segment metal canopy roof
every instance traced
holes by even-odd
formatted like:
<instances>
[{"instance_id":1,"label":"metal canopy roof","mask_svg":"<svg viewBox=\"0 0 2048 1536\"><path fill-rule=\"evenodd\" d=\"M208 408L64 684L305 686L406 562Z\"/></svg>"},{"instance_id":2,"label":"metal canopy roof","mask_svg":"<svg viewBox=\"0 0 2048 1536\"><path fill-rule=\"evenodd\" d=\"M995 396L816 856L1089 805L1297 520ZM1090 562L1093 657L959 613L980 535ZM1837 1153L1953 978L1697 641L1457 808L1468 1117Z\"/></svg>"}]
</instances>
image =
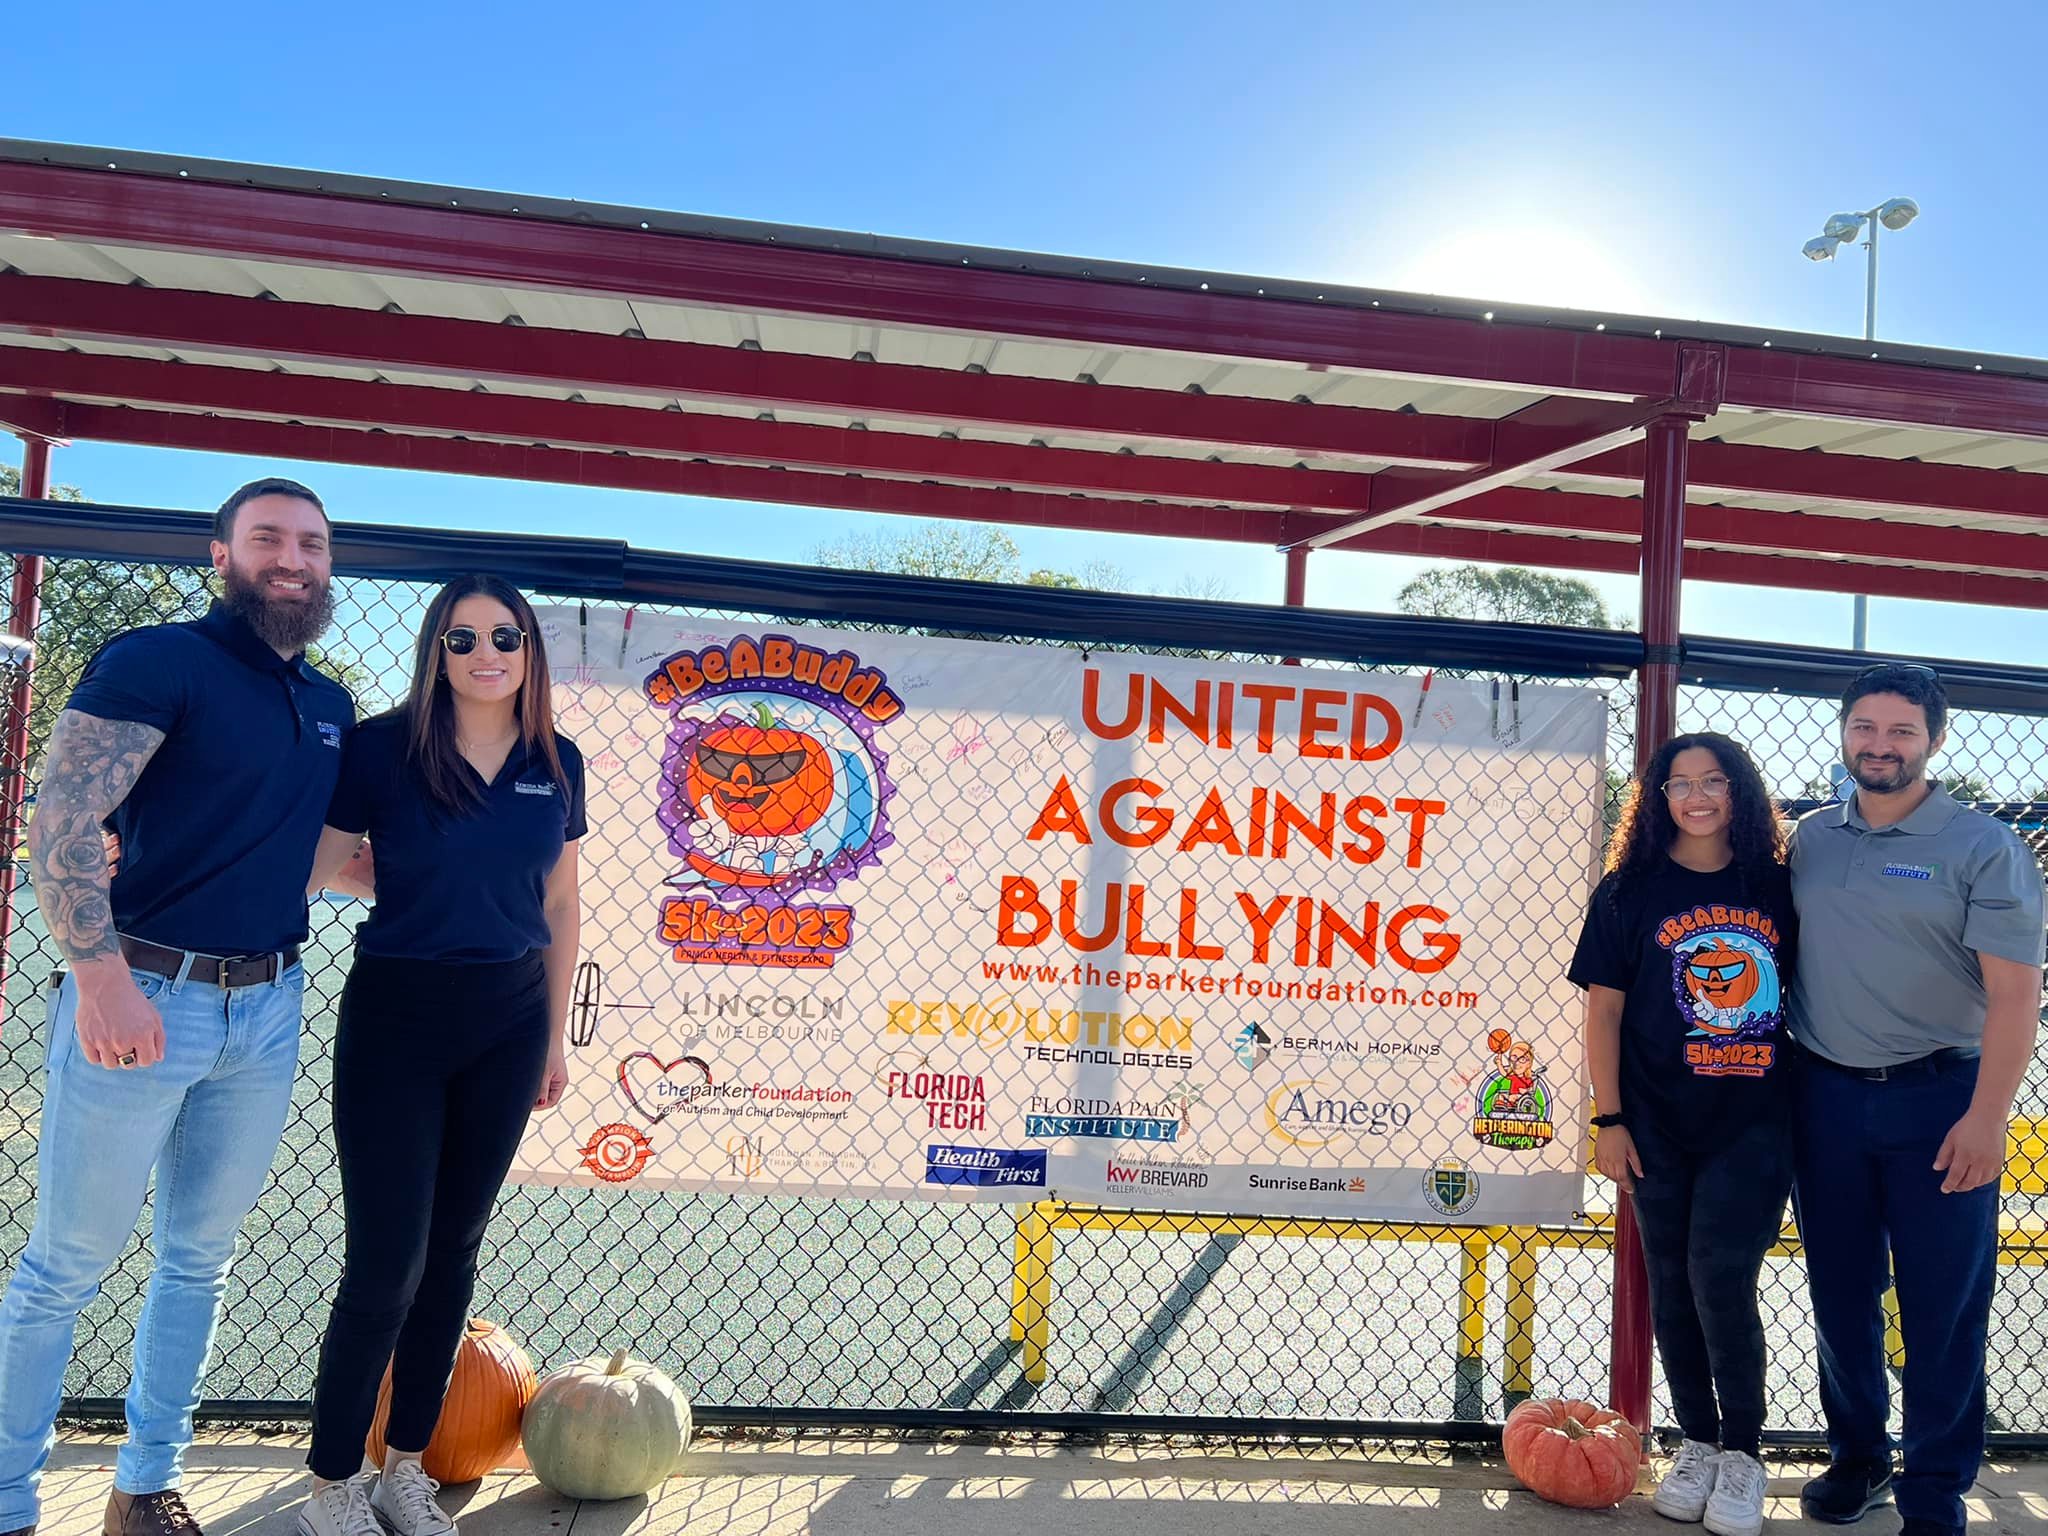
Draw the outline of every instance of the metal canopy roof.
<instances>
[{"instance_id":1,"label":"metal canopy roof","mask_svg":"<svg viewBox=\"0 0 2048 1536\"><path fill-rule=\"evenodd\" d=\"M91 439L1001 522L1617 571L1638 569L1644 422L1660 414L1692 418L1685 573L1693 578L2048 608L2048 362L1005 252L239 165L0 139L0 427L47 439Z\"/></svg>"}]
</instances>

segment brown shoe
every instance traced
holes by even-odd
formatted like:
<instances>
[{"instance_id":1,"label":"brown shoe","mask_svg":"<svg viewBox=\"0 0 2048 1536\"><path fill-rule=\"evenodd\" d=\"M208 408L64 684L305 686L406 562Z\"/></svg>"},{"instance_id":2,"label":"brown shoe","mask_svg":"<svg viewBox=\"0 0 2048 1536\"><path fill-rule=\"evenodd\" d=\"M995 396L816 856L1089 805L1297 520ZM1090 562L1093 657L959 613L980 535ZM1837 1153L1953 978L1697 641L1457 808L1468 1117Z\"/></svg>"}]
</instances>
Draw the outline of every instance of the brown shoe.
<instances>
[{"instance_id":1,"label":"brown shoe","mask_svg":"<svg viewBox=\"0 0 2048 1536\"><path fill-rule=\"evenodd\" d=\"M131 1495L117 1489L111 1495L103 1521L102 1536L203 1536L203 1531L177 1490L167 1490L151 1494Z\"/></svg>"},{"instance_id":2,"label":"brown shoe","mask_svg":"<svg viewBox=\"0 0 2048 1536\"><path fill-rule=\"evenodd\" d=\"M35 1536L37 1526L31 1525L0 1534L0 1536Z\"/></svg>"}]
</instances>

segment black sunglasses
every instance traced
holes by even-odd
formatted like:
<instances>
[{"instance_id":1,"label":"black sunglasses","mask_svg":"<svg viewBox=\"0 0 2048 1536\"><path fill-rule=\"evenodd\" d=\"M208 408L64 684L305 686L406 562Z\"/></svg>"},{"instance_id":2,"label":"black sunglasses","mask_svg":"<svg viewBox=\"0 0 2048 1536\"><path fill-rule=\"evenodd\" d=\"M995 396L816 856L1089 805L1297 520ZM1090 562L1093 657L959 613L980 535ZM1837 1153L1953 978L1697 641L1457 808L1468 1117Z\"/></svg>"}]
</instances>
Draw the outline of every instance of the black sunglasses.
<instances>
[{"instance_id":1,"label":"black sunglasses","mask_svg":"<svg viewBox=\"0 0 2048 1536\"><path fill-rule=\"evenodd\" d=\"M1923 677L1939 682L1939 675L1935 669L1924 664L1900 662L1886 662L1870 665L1858 674L1855 680L1860 683L1868 679L1901 673Z\"/></svg>"},{"instance_id":2,"label":"black sunglasses","mask_svg":"<svg viewBox=\"0 0 2048 1536\"><path fill-rule=\"evenodd\" d=\"M447 630L438 638L451 654L465 655L475 651L480 639L478 630L470 626L457 626ZM507 623L492 627L488 633L491 644L498 652L508 654L520 651L526 638L523 630Z\"/></svg>"}]
</instances>

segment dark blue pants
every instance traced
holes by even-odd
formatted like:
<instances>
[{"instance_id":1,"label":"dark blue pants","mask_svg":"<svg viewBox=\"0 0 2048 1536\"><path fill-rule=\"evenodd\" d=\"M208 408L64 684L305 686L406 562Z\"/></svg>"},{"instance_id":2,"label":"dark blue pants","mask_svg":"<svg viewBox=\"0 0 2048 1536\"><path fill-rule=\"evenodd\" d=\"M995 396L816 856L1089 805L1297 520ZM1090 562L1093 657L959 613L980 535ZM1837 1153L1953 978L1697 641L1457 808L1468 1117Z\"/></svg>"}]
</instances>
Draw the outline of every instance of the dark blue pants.
<instances>
[{"instance_id":1,"label":"dark blue pants","mask_svg":"<svg viewBox=\"0 0 2048 1536\"><path fill-rule=\"evenodd\" d=\"M1631 1130L1643 1169L1633 1199L1645 1255L1655 1336L1680 1430L1688 1438L1757 1456L1765 1417L1765 1338L1759 1314L1758 1283L1763 1259L1780 1237L1792 1174L1789 1129L1780 1110L1745 1124L1736 1123L1704 1147L1669 1141L1648 1123Z\"/></svg>"},{"instance_id":2,"label":"dark blue pants","mask_svg":"<svg viewBox=\"0 0 2048 1536\"><path fill-rule=\"evenodd\" d=\"M1949 1130L1969 1108L1978 1072L1974 1059L1904 1070L1886 1081L1864 1081L1810 1060L1801 1064L1796 1131L1796 1208L1807 1260L1819 1345L1822 1400L1833 1458L1884 1461L1892 1452L1881 1296L1894 1273L1905 1352L1902 1472L1894 1490L1900 1515L1959 1533L1964 1530L1963 1498L1977 1475L1984 1447L1986 1339L1997 1257L1999 1185L1944 1196L1933 1163Z\"/></svg>"}]
</instances>

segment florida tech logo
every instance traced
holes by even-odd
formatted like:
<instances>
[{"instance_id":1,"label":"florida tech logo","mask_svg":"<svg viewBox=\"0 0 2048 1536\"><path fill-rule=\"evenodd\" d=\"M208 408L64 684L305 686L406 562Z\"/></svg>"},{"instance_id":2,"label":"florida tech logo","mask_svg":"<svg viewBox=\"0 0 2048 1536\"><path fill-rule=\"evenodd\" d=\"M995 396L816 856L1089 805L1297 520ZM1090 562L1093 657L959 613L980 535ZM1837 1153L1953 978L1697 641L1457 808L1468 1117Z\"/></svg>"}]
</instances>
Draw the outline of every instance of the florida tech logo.
<instances>
[{"instance_id":1,"label":"florida tech logo","mask_svg":"<svg viewBox=\"0 0 2048 1536\"><path fill-rule=\"evenodd\" d=\"M682 892L663 901L658 935L678 963L826 969L853 940L853 908L819 900L878 864L893 841L887 816L895 791L876 732L904 711L884 674L845 650L834 653L767 633L673 654L642 684L649 700L671 711L658 814L669 848L681 865L667 883Z\"/></svg>"},{"instance_id":2,"label":"florida tech logo","mask_svg":"<svg viewBox=\"0 0 2048 1536\"><path fill-rule=\"evenodd\" d=\"M635 1127L622 1123L614 1123L600 1127L592 1133L582 1148L582 1163L585 1168L607 1182L626 1183L638 1178L652 1155L652 1142Z\"/></svg>"}]
</instances>

